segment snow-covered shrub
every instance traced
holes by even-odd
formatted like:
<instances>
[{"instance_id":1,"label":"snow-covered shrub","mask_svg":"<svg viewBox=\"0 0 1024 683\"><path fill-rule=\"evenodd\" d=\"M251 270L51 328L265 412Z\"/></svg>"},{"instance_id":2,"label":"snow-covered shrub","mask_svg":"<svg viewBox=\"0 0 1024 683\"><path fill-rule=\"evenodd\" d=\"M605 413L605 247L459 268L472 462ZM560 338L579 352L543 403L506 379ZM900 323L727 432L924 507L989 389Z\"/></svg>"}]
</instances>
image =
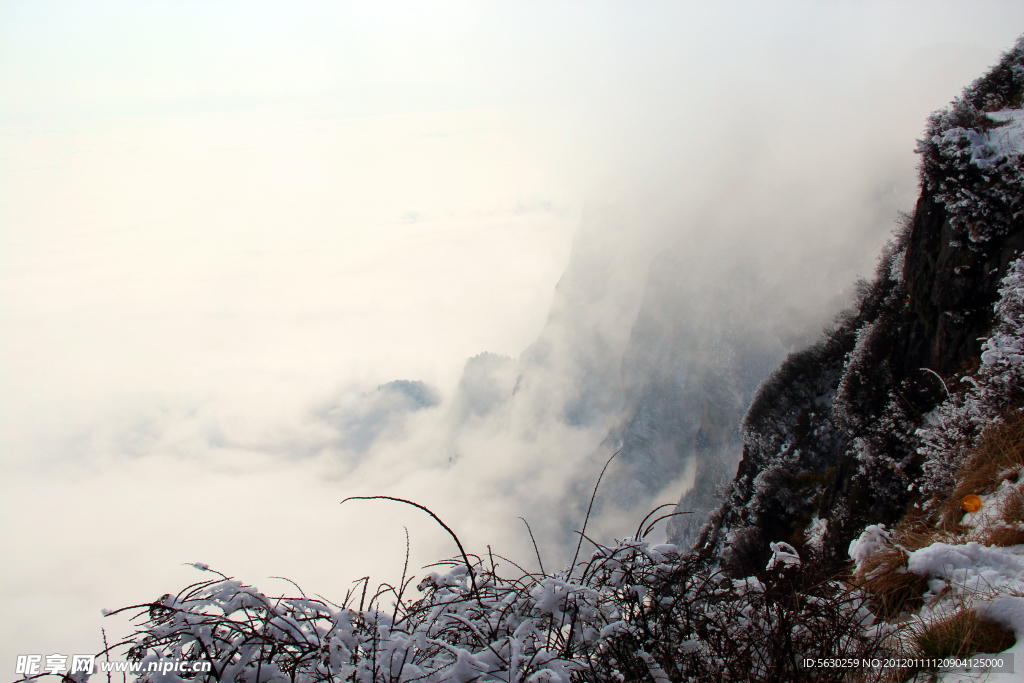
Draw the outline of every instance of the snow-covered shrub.
<instances>
[{"instance_id":1,"label":"snow-covered shrub","mask_svg":"<svg viewBox=\"0 0 1024 683\"><path fill-rule=\"evenodd\" d=\"M1024 146L1024 113L1021 109L1024 90L1024 36L991 72L974 83L948 108L936 112L930 117L925 136L919 143L922 184L948 211L951 227L960 235L965 235L971 243L981 243L1006 232L1024 213L1024 168L1021 157Z\"/></svg>"},{"instance_id":2,"label":"snow-covered shrub","mask_svg":"<svg viewBox=\"0 0 1024 683\"><path fill-rule=\"evenodd\" d=\"M146 674L142 679L158 683L193 681L295 682L346 681L362 683L508 681L617 683L623 681L839 681L846 673L832 669L804 669L798 664L806 657L885 656L886 626L875 625L862 594L815 572L788 543L775 543L773 561L755 576L731 579L697 556L681 556L674 545L653 545L636 538L598 549L570 570L554 575L524 573L514 580L499 577L493 557L449 562L447 571L431 573L418 584L419 598L408 598L409 581L371 591L363 580L338 604L309 596L271 597L221 574L151 603L127 608L141 620L134 635L117 647L127 647L129 659L146 662L171 658L213 664L209 674Z\"/></svg>"},{"instance_id":3,"label":"snow-covered shrub","mask_svg":"<svg viewBox=\"0 0 1024 683\"><path fill-rule=\"evenodd\" d=\"M1024 409L1024 259L1019 259L1011 264L999 290L1000 297L994 308L995 324L991 335L982 348L981 365L976 375L962 378L971 386L964 392L952 395L929 415L927 425L917 432L923 441L919 451L925 458L923 466L925 474L922 487L925 493L936 494L952 489L954 476L964 461L967 452L976 447L985 429L1003 420L1007 410L1019 412Z\"/></svg>"},{"instance_id":4,"label":"snow-covered shrub","mask_svg":"<svg viewBox=\"0 0 1024 683\"><path fill-rule=\"evenodd\" d=\"M361 591L353 589L340 605L304 596L273 598L225 576L189 586L181 593L141 606L144 623L127 642L129 659L166 658L212 662L211 673L195 680L244 681L255 683L278 681L448 681L459 683L481 680L570 681L570 674L581 667L580 650L607 625L596 592L565 577L528 576L512 582L499 578L490 566L478 560L474 568L453 561L447 571L431 573L419 583L422 598L411 602L404 596L409 583L397 587L383 586L368 595L365 580ZM148 676L154 683L171 678Z\"/></svg>"},{"instance_id":5,"label":"snow-covered shrub","mask_svg":"<svg viewBox=\"0 0 1024 683\"><path fill-rule=\"evenodd\" d=\"M884 524L879 525L869 525L861 535L861 536L850 544L849 551L850 558L855 564L854 571L862 574L868 561L880 551L890 545L891 533L887 531Z\"/></svg>"}]
</instances>

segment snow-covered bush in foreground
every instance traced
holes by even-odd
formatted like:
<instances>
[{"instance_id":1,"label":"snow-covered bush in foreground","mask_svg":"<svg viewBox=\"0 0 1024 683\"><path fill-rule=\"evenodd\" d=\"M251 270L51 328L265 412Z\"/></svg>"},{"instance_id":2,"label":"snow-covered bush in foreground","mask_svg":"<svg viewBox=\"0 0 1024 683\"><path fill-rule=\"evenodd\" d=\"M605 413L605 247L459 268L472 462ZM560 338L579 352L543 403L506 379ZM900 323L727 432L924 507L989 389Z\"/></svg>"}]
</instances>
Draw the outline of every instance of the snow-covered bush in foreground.
<instances>
[{"instance_id":1,"label":"snow-covered bush in foreground","mask_svg":"<svg viewBox=\"0 0 1024 683\"><path fill-rule=\"evenodd\" d=\"M174 659L211 662L212 670L204 674L146 674L143 679L157 683L193 681L350 681L354 682L475 681L567 682L572 681L845 681L846 671L801 667L804 657L883 656L884 625L876 627L861 594L815 574L787 543L775 544L771 566L754 578L731 579L696 557L681 557L674 545L654 545L636 538L598 549L569 572L551 575L521 573L515 580L498 576L496 556L448 562L448 570L429 574L418 584L419 599L406 598L410 581L369 592L364 580L338 606L318 597L271 597L222 574L149 604L125 608L141 621L134 635L120 645L135 662Z\"/></svg>"}]
</instances>

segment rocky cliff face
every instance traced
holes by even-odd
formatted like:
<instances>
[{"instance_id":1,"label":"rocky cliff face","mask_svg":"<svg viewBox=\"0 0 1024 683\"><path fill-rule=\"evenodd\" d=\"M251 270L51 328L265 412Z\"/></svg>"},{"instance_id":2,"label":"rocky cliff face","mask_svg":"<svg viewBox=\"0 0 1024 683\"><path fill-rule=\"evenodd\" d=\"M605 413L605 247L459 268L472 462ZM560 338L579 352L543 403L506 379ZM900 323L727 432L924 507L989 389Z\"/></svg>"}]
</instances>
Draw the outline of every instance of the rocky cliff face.
<instances>
[{"instance_id":1,"label":"rocky cliff face","mask_svg":"<svg viewBox=\"0 0 1024 683\"><path fill-rule=\"evenodd\" d=\"M932 116L918 150L921 155L921 194L912 217L882 255L874 281L861 283L857 305L845 312L812 348L789 356L760 388L743 422L743 459L723 504L702 531L699 547L739 573L764 566L770 541L784 541L827 562L843 562L848 544L866 524L893 522L915 503L921 475L918 430L941 400L966 388L961 380L979 366L982 338L989 333L1000 281L1024 247L1024 110L1024 39L991 72L973 84L951 107Z\"/></svg>"}]
</instances>

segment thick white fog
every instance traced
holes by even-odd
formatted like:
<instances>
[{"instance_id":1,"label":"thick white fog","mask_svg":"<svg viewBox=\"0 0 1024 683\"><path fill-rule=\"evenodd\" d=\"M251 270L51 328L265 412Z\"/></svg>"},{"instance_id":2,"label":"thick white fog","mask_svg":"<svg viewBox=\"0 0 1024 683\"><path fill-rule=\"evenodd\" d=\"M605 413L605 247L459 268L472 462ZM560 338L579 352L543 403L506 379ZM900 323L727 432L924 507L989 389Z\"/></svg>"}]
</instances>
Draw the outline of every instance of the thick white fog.
<instances>
[{"instance_id":1,"label":"thick white fog","mask_svg":"<svg viewBox=\"0 0 1024 683\"><path fill-rule=\"evenodd\" d=\"M129 630L124 617L102 618L101 610L152 600L202 578L188 563L200 561L269 592L292 590L277 575L332 599L365 574L384 582L400 578L408 527L414 569L457 552L447 535L416 509L381 501L340 502L348 496L388 494L430 506L473 551L495 550L532 570L536 561L521 516L530 522L549 571L567 560L593 484L642 380L670 355L658 330L707 320L760 335L769 358L807 342L850 297L854 278L872 274L877 253L917 196L915 144L927 116L987 69L1024 29L1024 8L1014 3L215 3L0 3L0 526L1 665L13 672L16 654L91 653ZM623 464L591 533L600 540L631 533L652 504L678 501L692 475L681 462L652 489L622 483L645 474L643 461ZM666 277L680 297L667 307L655 296Z\"/></svg>"}]
</instances>

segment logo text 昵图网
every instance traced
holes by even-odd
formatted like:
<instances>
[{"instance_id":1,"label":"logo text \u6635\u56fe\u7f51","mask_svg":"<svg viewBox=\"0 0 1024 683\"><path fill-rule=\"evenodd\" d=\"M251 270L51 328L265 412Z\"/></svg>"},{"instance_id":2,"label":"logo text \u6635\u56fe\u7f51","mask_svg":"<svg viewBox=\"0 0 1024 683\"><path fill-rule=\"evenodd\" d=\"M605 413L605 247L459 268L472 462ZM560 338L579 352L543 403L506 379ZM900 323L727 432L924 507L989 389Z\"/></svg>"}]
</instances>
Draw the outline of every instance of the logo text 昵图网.
<instances>
[{"instance_id":1,"label":"logo text \u6635\u56fe\u7f51","mask_svg":"<svg viewBox=\"0 0 1024 683\"><path fill-rule=\"evenodd\" d=\"M116 672L131 673L205 673L212 670L212 663L208 661L190 661L163 659L148 661L121 661L97 660L96 655L65 655L56 653L49 655L17 655L15 673L24 677L47 675L66 675Z\"/></svg>"}]
</instances>

